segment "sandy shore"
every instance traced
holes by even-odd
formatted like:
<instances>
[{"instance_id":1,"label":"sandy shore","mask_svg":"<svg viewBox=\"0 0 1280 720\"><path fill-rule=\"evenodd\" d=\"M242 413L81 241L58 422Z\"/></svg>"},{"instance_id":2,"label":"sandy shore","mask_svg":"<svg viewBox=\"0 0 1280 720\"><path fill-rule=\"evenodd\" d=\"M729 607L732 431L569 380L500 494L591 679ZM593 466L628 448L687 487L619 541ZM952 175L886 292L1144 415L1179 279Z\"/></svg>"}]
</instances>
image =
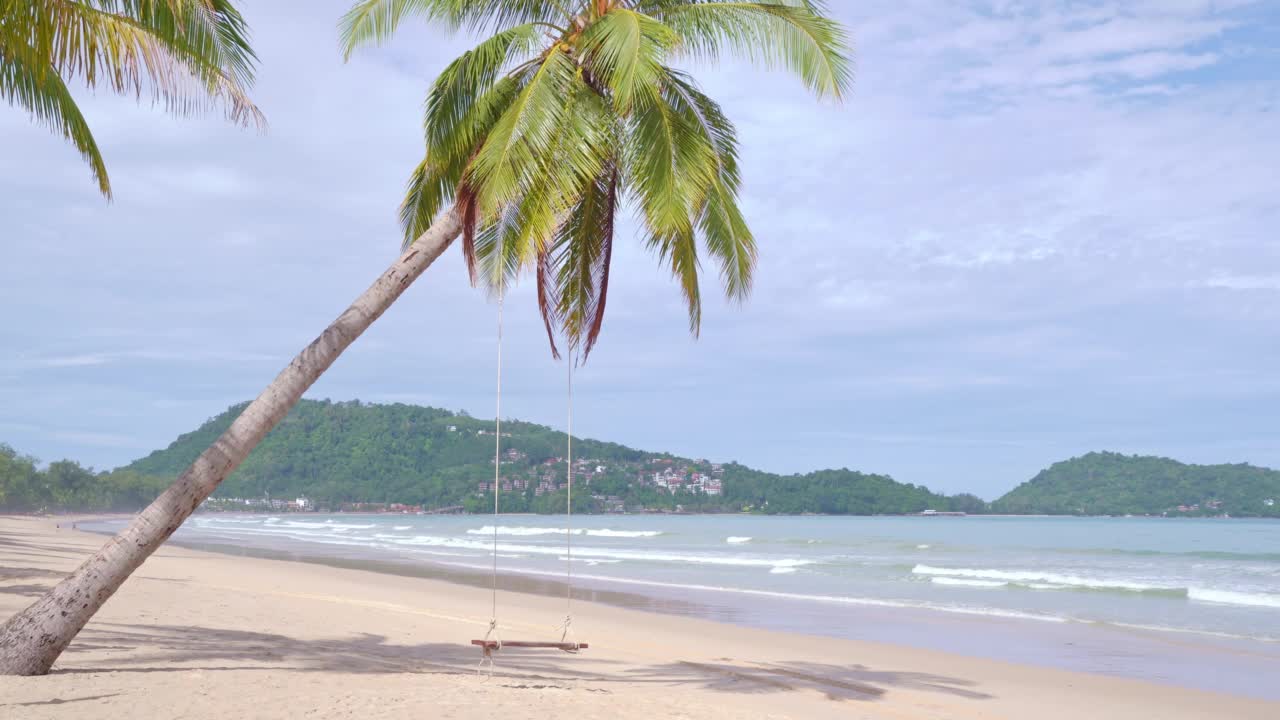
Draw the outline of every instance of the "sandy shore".
<instances>
[{"instance_id":1,"label":"sandy shore","mask_svg":"<svg viewBox=\"0 0 1280 720\"><path fill-rule=\"evenodd\" d=\"M282 561L235 557L170 547L150 559L93 620L47 678L0 678L0 718L21 718L397 718L581 717L617 720L672 718L1037 718L1280 718L1280 704L1133 681L1009 664L911 648L777 633L586 603L576 604L574 627L591 649L575 656L552 651L503 651L494 676L485 682L474 674L479 654L468 642L486 632L490 605L489 591L431 580ZM0 619L22 608L104 540L101 536L55 528L54 519L0 518ZM499 610L503 639L551 640L564 613L563 599L502 593Z\"/></svg>"}]
</instances>

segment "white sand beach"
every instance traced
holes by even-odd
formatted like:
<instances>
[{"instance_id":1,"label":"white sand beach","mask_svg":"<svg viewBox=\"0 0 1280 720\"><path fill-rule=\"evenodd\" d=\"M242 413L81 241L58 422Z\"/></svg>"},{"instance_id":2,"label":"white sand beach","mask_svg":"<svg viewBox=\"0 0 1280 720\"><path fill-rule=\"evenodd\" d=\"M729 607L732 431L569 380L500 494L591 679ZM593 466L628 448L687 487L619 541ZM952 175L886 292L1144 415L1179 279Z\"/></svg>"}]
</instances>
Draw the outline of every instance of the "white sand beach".
<instances>
[{"instance_id":1,"label":"white sand beach","mask_svg":"<svg viewBox=\"0 0 1280 720\"><path fill-rule=\"evenodd\" d=\"M149 560L93 620L47 677L0 678L0 716L7 718L225 718L584 717L617 720L664 718L1133 718L1275 718L1280 704L1114 678L1002 663L897 646L777 633L579 602L574 627L590 648L575 656L553 651L504 651L491 679L476 676L479 652L468 643L486 632L490 600L488 591L435 581L301 563L236 557L167 546ZM103 541L101 536L67 529L63 519L0 517L0 616L16 612ZM503 639L551 639L563 612L562 600L507 592L500 596Z\"/></svg>"}]
</instances>

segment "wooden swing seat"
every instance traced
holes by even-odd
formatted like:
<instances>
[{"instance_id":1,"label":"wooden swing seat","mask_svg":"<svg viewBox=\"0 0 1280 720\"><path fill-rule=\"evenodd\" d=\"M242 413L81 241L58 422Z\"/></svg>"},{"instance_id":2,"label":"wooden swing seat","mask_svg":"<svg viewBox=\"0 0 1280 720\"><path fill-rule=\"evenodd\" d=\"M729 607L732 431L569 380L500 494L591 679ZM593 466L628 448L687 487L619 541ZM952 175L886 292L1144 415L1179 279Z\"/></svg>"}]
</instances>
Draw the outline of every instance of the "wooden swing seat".
<instances>
[{"instance_id":1,"label":"wooden swing seat","mask_svg":"<svg viewBox=\"0 0 1280 720\"><path fill-rule=\"evenodd\" d=\"M486 653L506 648L523 648L556 649L569 652L588 648L588 643L554 642L524 641L504 641L473 639L470 644L482 647Z\"/></svg>"}]
</instances>

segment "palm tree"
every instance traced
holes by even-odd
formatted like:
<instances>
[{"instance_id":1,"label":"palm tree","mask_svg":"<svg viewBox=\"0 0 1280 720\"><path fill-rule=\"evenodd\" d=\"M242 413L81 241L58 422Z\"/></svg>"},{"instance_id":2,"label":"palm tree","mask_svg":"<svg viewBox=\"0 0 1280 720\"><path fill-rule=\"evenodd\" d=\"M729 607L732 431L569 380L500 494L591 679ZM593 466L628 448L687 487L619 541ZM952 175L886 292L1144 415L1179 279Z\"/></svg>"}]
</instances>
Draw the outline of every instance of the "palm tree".
<instances>
[{"instance_id":1,"label":"palm tree","mask_svg":"<svg viewBox=\"0 0 1280 720\"><path fill-rule=\"evenodd\" d=\"M735 129L716 102L702 93L692 78L669 63L686 58L715 60L727 51L789 68L820 96L841 97L850 79L843 32L814 1L718 2L703 0L596 0L588 2L389 2L366 0L355 5L344 21L343 45L348 56L358 45L385 40L412 10L452 26L493 31L491 37L450 64L437 79L425 106L426 156L411 176L401 215L406 244L421 235L443 208L456 204L463 219L463 247L472 276L500 292L511 277L528 267L536 272L538 297L554 355L557 325L585 361L602 328L617 215L625 204L635 205L643 225L643 241L672 270L687 304L691 331L696 335L700 327L699 246L716 263L727 296L740 301L749 293L756 256L755 242L736 201L740 183Z\"/></svg>"},{"instance_id":2,"label":"palm tree","mask_svg":"<svg viewBox=\"0 0 1280 720\"><path fill-rule=\"evenodd\" d=\"M388 37L412 13L451 28L491 33L488 39L450 64L433 85L427 105L426 156L412 174L400 217L410 242L392 266L284 369L205 452L131 524L46 595L0 627L0 674L43 674L94 613L145 559L160 546L296 403L303 393L460 235L472 274L499 288L523 268L535 268L548 330L559 328L584 355L597 336L603 316L615 216L624 201L633 201L644 224L644 241L675 274L688 305L692 330L700 323L697 240L718 263L724 287L732 298L746 296L755 259L754 243L735 201L739 182L733 129L716 104L699 91L690 77L667 64L679 58L711 59L730 53L793 70L817 95L840 98L850 83L844 33L816 0L721 2L705 0L360 0L341 22L345 54Z\"/></svg>"},{"instance_id":3,"label":"palm tree","mask_svg":"<svg viewBox=\"0 0 1280 720\"><path fill-rule=\"evenodd\" d=\"M110 200L112 191L102 154L67 84L78 80L91 89L105 87L119 94L147 95L179 115L191 115L219 102L225 104L228 117L238 124L264 126L263 116L245 94L253 81L256 58L248 43L247 27L238 11L226 0L0 0L0 97L26 110L35 120L68 139L86 160L102 194Z\"/></svg>"}]
</instances>

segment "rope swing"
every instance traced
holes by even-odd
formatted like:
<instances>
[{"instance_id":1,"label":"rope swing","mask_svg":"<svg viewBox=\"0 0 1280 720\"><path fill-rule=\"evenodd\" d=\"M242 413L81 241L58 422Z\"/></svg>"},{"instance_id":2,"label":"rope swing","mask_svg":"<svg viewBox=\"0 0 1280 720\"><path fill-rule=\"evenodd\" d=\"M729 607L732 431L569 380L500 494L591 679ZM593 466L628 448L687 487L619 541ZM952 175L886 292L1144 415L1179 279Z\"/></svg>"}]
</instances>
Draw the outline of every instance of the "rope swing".
<instances>
[{"instance_id":1,"label":"rope swing","mask_svg":"<svg viewBox=\"0 0 1280 720\"><path fill-rule=\"evenodd\" d=\"M519 641L503 641L500 637L497 614L499 533L502 435L501 430L503 307L505 288L499 288L497 301L497 334L494 481L493 485L494 501L491 602L491 615L485 638L478 640L472 640L470 644L482 647L483 654L477 672L488 670L490 676L495 666L494 653L505 647L544 648L557 649L571 654L587 648L588 644L576 642L572 625L572 489L573 475L572 452L572 377L573 373L572 346L565 357L567 369L567 406L568 418L566 460L567 467L566 490L566 613L563 622L556 628L562 632L558 642Z\"/></svg>"}]
</instances>

